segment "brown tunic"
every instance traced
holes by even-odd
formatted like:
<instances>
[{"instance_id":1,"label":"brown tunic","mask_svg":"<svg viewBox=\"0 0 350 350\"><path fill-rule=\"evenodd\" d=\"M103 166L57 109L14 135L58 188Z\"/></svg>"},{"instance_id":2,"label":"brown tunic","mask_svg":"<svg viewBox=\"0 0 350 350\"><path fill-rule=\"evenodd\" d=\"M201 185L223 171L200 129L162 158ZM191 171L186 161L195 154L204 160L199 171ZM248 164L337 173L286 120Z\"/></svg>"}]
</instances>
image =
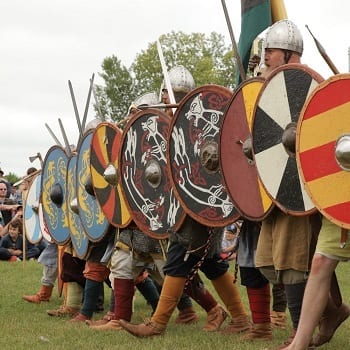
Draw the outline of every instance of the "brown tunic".
<instances>
[{"instance_id":1,"label":"brown tunic","mask_svg":"<svg viewBox=\"0 0 350 350\"><path fill-rule=\"evenodd\" d=\"M274 266L275 270L286 270L291 269L304 272L309 271L309 263L311 259L311 255L312 229L310 216L293 216L285 214L276 207L271 214L263 221L261 230L258 242L255 262L257 267Z\"/></svg>"}]
</instances>

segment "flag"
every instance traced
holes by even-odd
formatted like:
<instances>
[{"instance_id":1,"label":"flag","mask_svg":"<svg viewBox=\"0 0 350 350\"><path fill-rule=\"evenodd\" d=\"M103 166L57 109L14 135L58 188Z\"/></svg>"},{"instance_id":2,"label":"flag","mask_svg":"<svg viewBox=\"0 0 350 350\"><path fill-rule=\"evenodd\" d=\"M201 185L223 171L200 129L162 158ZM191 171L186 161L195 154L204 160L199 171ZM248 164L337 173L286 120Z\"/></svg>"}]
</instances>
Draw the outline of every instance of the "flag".
<instances>
[{"instance_id":1,"label":"flag","mask_svg":"<svg viewBox=\"0 0 350 350\"><path fill-rule=\"evenodd\" d=\"M247 71L248 64L250 57L250 53L253 41L259 34L272 24L271 7L271 0L241 0L241 31L238 46L238 52L243 65L245 71Z\"/></svg>"}]
</instances>

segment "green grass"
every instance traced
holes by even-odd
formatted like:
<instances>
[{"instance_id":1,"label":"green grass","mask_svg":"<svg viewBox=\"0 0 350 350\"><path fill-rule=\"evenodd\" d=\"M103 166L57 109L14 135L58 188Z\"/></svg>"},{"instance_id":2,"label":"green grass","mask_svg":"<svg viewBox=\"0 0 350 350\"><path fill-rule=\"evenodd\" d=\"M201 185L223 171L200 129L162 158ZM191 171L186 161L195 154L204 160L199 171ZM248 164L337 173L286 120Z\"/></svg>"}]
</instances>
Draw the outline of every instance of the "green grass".
<instances>
[{"instance_id":1,"label":"green grass","mask_svg":"<svg viewBox=\"0 0 350 350\"><path fill-rule=\"evenodd\" d=\"M138 339L123 331L96 332L91 330L84 324L69 324L66 319L53 318L47 315L46 310L59 307L63 299L58 297L57 289L56 287L49 303L31 304L22 300L22 295L36 293L40 285L40 280L42 272L42 266L35 261L29 261L24 264L20 262L0 262L0 350L38 349L71 349L78 350L95 349L172 350L176 349L189 350L208 350L223 349L236 350L272 349L283 341L289 334L290 328L286 331L274 331L274 343L261 342L249 343L240 341L240 336L225 336L218 333L205 333L201 329L206 319L206 314L196 304L195 307L200 317L200 321L197 325L184 326L174 325L175 312L168 326L165 336L146 339ZM324 346L320 349L344 350L349 348L349 341L350 321L346 321L338 331L330 344ZM137 323L142 322L143 318L150 316L150 308L139 294L136 294L134 306L133 322ZM338 267L338 276L341 286L344 300L349 302L350 289L349 272L348 264L344 263ZM240 287L243 300L246 306L247 302L245 289ZM106 286L105 299L108 302L110 290ZM101 318L103 314L95 314L95 319ZM208 288L214 293L210 283L207 283Z\"/></svg>"}]
</instances>

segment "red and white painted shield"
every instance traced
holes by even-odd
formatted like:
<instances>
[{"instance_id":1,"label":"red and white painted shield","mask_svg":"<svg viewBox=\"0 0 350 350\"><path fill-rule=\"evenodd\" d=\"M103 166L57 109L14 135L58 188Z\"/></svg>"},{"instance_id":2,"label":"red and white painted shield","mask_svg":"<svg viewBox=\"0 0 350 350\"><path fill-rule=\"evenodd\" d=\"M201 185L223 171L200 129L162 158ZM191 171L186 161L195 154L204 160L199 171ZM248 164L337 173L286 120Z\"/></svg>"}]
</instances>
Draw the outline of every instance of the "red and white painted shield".
<instances>
[{"instance_id":1,"label":"red and white painted shield","mask_svg":"<svg viewBox=\"0 0 350 350\"><path fill-rule=\"evenodd\" d=\"M315 89L305 104L298 124L296 149L298 166L302 179L309 194L318 210L331 221L344 228L350 229L350 170L349 166L350 148L350 74L340 74L327 79Z\"/></svg>"}]
</instances>

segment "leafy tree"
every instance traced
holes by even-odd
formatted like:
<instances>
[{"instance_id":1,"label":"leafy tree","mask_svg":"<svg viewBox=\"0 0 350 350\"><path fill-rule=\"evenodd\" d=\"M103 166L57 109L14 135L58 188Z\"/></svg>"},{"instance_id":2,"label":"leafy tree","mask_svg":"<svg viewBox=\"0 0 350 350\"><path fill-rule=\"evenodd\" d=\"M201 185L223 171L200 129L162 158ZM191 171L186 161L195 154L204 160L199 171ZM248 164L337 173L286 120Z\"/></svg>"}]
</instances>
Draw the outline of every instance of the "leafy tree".
<instances>
[{"instance_id":1,"label":"leafy tree","mask_svg":"<svg viewBox=\"0 0 350 350\"><path fill-rule=\"evenodd\" d=\"M133 80L129 71L126 67L122 65L120 60L115 56L104 58L102 65L102 73L98 73L103 79L105 83L105 86L96 85L96 93L99 103L101 112L105 119L119 120L124 118L131 101L134 97Z\"/></svg>"},{"instance_id":2,"label":"leafy tree","mask_svg":"<svg viewBox=\"0 0 350 350\"><path fill-rule=\"evenodd\" d=\"M17 175L15 173L9 172L5 177L9 183L10 182L12 184L18 182L21 178Z\"/></svg>"},{"instance_id":3,"label":"leafy tree","mask_svg":"<svg viewBox=\"0 0 350 350\"><path fill-rule=\"evenodd\" d=\"M187 34L175 31L162 35L159 39L168 70L177 65L184 65L192 74L198 87L211 83L233 88L235 79L235 65L231 48L225 45L224 38L221 34L213 32L208 36L202 33ZM158 54L156 42L148 43L147 48L139 52L128 71L115 56L105 58L102 65L103 72L99 74L105 80L105 87L97 86L96 91L101 104L102 113L114 120L118 120L126 115L129 105L136 97L148 92L159 92L163 79L163 74Z\"/></svg>"}]
</instances>

